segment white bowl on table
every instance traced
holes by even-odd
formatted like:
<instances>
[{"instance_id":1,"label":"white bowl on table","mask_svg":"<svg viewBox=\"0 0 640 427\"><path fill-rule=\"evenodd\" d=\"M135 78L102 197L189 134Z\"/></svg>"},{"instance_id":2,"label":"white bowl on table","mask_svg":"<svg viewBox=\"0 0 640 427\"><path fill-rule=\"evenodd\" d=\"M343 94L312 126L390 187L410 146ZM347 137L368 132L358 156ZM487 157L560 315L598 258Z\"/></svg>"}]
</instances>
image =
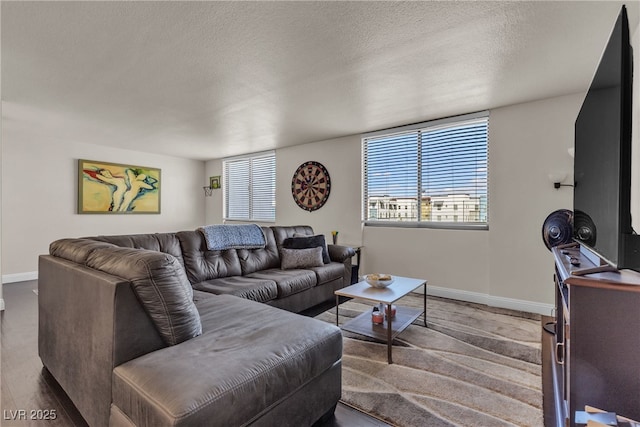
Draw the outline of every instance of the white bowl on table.
<instances>
[{"instance_id":1,"label":"white bowl on table","mask_svg":"<svg viewBox=\"0 0 640 427\"><path fill-rule=\"evenodd\" d=\"M393 276L386 274L369 274L364 276L366 283L375 288L385 288L391 284L392 284L394 280Z\"/></svg>"}]
</instances>

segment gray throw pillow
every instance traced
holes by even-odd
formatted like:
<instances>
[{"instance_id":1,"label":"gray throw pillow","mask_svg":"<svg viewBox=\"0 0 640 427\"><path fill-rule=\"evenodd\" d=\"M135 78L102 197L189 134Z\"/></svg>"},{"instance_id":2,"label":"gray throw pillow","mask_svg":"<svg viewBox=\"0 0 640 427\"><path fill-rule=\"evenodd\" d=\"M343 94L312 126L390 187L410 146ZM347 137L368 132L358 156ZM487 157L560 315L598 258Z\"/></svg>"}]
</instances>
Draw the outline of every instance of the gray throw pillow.
<instances>
[{"instance_id":1,"label":"gray throw pillow","mask_svg":"<svg viewBox=\"0 0 640 427\"><path fill-rule=\"evenodd\" d=\"M314 267L319 267L324 265L322 257L322 247L314 247L316 248L300 249L291 249L281 248L281 267L283 270L290 269L304 269Z\"/></svg>"},{"instance_id":2,"label":"gray throw pillow","mask_svg":"<svg viewBox=\"0 0 640 427\"><path fill-rule=\"evenodd\" d=\"M325 239L324 235L300 236L296 233L293 237L287 238L283 241L282 246L283 248L292 249L304 249L318 247L322 247L322 255L323 261L326 265L331 262L330 256L329 256Z\"/></svg>"}]
</instances>

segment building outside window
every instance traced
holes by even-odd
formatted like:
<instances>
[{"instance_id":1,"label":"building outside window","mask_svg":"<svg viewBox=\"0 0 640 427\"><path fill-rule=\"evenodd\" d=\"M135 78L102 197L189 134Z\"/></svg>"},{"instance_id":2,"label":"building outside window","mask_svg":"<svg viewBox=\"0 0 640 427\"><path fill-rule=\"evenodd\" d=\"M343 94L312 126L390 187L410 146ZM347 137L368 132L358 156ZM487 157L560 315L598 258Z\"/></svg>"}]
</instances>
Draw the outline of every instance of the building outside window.
<instances>
[{"instance_id":1,"label":"building outside window","mask_svg":"<svg viewBox=\"0 0 640 427\"><path fill-rule=\"evenodd\" d=\"M369 134L363 136L364 188L364 206L370 207L364 213L365 225L392 225L397 222L412 223L416 226L427 226L446 227L445 223L453 221L454 228L486 228L488 223L488 112L483 112L454 118L432 121ZM405 215L399 215L398 210L406 211ZM432 214L434 210L438 212L437 217Z\"/></svg>"}]
</instances>

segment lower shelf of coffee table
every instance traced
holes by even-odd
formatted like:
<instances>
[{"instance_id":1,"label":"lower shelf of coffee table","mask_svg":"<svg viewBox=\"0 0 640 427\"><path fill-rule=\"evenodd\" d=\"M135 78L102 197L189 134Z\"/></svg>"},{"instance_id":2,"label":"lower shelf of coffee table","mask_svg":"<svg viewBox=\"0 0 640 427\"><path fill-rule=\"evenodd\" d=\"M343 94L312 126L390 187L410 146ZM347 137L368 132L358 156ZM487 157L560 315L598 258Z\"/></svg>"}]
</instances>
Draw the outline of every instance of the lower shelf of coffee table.
<instances>
[{"instance_id":1,"label":"lower shelf of coffee table","mask_svg":"<svg viewBox=\"0 0 640 427\"><path fill-rule=\"evenodd\" d=\"M383 324L373 324L371 317L371 310L368 310L351 320L340 326L343 330L367 336L387 343L388 332L387 327L387 321L386 316ZM406 307L396 307L396 315L392 320L391 324L392 330L392 340L405 329L423 313L423 310Z\"/></svg>"}]
</instances>

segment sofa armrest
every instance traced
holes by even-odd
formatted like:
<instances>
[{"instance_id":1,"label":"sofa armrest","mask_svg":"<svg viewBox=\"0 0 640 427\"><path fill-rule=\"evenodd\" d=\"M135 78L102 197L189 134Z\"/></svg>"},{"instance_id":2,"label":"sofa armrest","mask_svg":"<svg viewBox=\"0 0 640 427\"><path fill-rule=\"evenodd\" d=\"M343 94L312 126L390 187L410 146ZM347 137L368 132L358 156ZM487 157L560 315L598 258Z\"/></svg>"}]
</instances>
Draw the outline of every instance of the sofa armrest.
<instances>
[{"instance_id":1,"label":"sofa armrest","mask_svg":"<svg viewBox=\"0 0 640 427\"><path fill-rule=\"evenodd\" d=\"M62 387L88 423L93 426L104 427L108 425L111 398L112 371L115 366L144 354L157 350L166 346L136 296L128 280L86 267L71 261L54 256L42 255L39 259L39 278L38 282L39 330L38 338L39 354L44 365Z\"/></svg>"},{"instance_id":2,"label":"sofa armrest","mask_svg":"<svg viewBox=\"0 0 640 427\"><path fill-rule=\"evenodd\" d=\"M350 258L354 256L356 252L353 248L346 246L337 245L329 244L328 246L328 250L331 261L343 263L345 260Z\"/></svg>"},{"instance_id":3,"label":"sofa armrest","mask_svg":"<svg viewBox=\"0 0 640 427\"><path fill-rule=\"evenodd\" d=\"M344 268L343 281L342 288L351 285L352 271L352 267L351 258L356 254L355 249L347 246L335 245L329 244L328 247L329 256L333 262L339 262L343 264Z\"/></svg>"}]
</instances>

